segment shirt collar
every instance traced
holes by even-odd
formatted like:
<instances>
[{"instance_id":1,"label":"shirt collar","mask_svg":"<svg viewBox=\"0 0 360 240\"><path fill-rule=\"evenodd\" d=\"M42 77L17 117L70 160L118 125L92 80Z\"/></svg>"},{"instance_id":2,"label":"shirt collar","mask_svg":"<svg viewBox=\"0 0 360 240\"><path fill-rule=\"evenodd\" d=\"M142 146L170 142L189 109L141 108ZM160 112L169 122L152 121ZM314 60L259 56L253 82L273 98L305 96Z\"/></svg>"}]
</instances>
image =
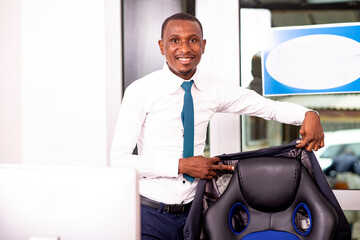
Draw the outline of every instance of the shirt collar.
<instances>
[{"instance_id":1,"label":"shirt collar","mask_svg":"<svg viewBox=\"0 0 360 240\"><path fill-rule=\"evenodd\" d=\"M181 89L181 85L185 80L179 77L172 72L171 71L168 66L166 62L165 61L162 71L162 82L161 86L163 91L170 94L175 93L180 87ZM200 75L197 70L191 79L194 81L194 86L201 91L205 88L205 84L201 80Z\"/></svg>"}]
</instances>

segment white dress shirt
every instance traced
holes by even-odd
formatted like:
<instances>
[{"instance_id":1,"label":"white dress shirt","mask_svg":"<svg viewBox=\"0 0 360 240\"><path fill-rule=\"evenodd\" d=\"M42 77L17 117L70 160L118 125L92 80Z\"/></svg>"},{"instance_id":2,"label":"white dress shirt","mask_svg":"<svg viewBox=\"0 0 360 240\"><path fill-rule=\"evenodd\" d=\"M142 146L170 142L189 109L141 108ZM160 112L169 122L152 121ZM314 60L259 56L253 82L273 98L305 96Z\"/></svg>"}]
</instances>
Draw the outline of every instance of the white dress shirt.
<instances>
[{"instance_id":1,"label":"white dress shirt","mask_svg":"<svg viewBox=\"0 0 360 240\"><path fill-rule=\"evenodd\" d=\"M192 183L186 180L178 171L179 158L182 158L183 150L183 127L181 119L184 97L184 90L180 87L184 80L173 74L165 63L163 69L152 73L134 82L126 89L119 114L111 151L110 166L132 167L136 169L140 175L139 186L140 194L151 199L168 204L186 203L192 201L194 197L198 179ZM194 156L203 155L208 124L213 115L218 112L250 115L295 125L301 125L306 113L309 109L292 103L278 102L267 99L250 90L242 88L234 83L221 81L201 74L197 71L193 77L194 83L191 90L194 104L194 123L195 127L194 148ZM138 155L131 154L137 143Z\"/></svg>"}]
</instances>

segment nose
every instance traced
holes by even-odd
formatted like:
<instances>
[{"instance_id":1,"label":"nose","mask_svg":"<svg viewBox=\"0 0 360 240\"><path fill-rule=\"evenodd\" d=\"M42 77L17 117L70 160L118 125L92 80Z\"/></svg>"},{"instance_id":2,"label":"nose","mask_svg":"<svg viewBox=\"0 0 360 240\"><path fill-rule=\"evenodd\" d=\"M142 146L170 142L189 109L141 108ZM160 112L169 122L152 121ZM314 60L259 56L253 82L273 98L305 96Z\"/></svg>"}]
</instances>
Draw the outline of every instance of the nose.
<instances>
[{"instance_id":1,"label":"nose","mask_svg":"<svg viewBox=\"0 0 360 240\"><path fill-rule=\"evenodd\" d=\"M179 47L179 51L183 53L186 53L191 51L191 47L188 41L185 41L181 42L181 43Z\"/></svg>"}]
</instances>

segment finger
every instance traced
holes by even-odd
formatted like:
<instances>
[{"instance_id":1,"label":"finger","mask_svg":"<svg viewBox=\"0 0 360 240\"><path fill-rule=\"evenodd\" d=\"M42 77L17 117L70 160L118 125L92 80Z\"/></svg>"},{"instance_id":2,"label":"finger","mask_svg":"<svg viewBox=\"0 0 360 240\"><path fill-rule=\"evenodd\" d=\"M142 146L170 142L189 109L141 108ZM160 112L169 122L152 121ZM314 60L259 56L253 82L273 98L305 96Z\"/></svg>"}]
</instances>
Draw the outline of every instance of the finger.
<instances>
[{"instance_id":1,"label":"finger","mask_svg":"<svg viewBox=\"0 0 360 240\"><path fill-rule=\"evenodd\" d=\"M319 145L316 146L314 141L310 141L312 142L309 142L308 146L306 148L307 151L311 152L314 148L318 146Z\"/></svg>"},{"instance_id":2,"label":"finger","mask_svg":"<svg viewBox=\"0 0 360 240\"><path fill-rule=\"evenodd\" d=\"M234 166L230 165L213 165L212 168L214 170L225 170L234 171Z\"/></svg>"},{"instance_id":3,"label":"finger","mask_svg":"<svg viewBox=\"0 0 360 240\"><path fill-rule=\"evenodd\" d=\"M303 138L297 141L298 145L296 145L296 147L301 148L306 148L304 149L308 150L311 142L311 139L306 137Z\"/></svg>"},{"instance_id":4,"label":"finger","mask_svg":"<svg viewBox=\"0 0 360 240\"><path fill-rule=\"evenodd\" d=\"M307 143L304 141L305 142L301 142L301 144L296 145L296 147L301 148L305 148L305 150L309 151L309 152L313 150L316 151L324 146L324 144L322 140L319 144L318 141L312 141ZM297 143L300 143L300 141L297 141Z\"/></svg>"},{"instance_id":5,"label":"finger","mask_svg":"<svg viewBox=\"0 0 360 240\"><path fill-rule=\"evenodd\" d=\"M309 141L307 140L305 139L307 138L303 138L303 139L297 141L298 144L299 142L299 144L295 146L299 148L304 148L308 145Z\"/></svg>"},{"instance_id":6,"label":"finger","mask_svg":"<svg viewBox=\"0 0 360 240\"><path fill-rule=\"evenodd\" d=\"M216 163L220 162L220 158L218 157L214 157L210 158L212 161L212 163Z\"/></svg>"},{"instance_id":7,"label":"finger","mask_svg":"<svg viewBox=\"0 0 360 240\"><path fill-rule=\"evenodd\" d=\"M320 148L320 145L316 143L314 146L313 150L316 151Z\"/></svg>"},{"instance_id":8,"label":"finger","mask_svg":"<svg viewBox=\"0 0 360 240\"><path fill-rule=\"evenodd\" d=\"M203 179L209 180L213 179L213 177L209 175L206 175Z\"/></svg>"},{"instance_id":9,"label":"finger","mask_svg":"<svg viewBox=\"0 0 360 240\"><path fill-rule=\"evenodd\" d=\"M214 178L212 177L215 177L217 175L216 172L212 171L207 172L209 173L202 175L204 176L200 178L203 179L210 180Z\"/></svg>"},{"instance_id":10,"label":"finger","mask_svg":"<svg viewBox=\"0 0 360 240\"><path fill-rule=\"evenodd\" d=\"M213 177L217 175L215 171L209 171L208 176L209 176Z\"/></svg>"},{"instance_id":11,"label":"finger","mask_svg":"<svg viewBox=\"0 0 360 240\"><path fill-rule=\"evenodd\" d=\"M296 147L301 148L303 148L308 151L311 151L315 145L314 146L314 141L312 141L312 139L306 136L299 140L300 143L297 145L296 146Z\"/></svg>"},{"instance_id":12,"label":"finger","mask_svg":"<svg viewBox=\"0 0 360 240\"><path fill-rule=\"evenodd\" d=\"M314 151L316 151L323 147L324 146L324 142L322 138L321 140L316 142L315 144Z\"/></svg>"},{"instance_id":13,"label":"finger","mask_svg":"<svg viewBox=\"0 0 360 240\"><path fill-rule=\"evenodd\" d=\"M324 147L324 140L322 139L316 143L314 149L316 151L323 147Z\"/></svg>"}]
</instances>

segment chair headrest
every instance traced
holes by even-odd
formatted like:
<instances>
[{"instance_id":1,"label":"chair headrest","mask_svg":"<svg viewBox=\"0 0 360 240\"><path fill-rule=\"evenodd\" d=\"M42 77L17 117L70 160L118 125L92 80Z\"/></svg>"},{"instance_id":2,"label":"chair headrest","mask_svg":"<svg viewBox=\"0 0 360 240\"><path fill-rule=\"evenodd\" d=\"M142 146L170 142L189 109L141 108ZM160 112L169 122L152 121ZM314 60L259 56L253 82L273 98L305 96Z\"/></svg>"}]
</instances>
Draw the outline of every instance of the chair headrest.
<instances>
[{"instance_id":1,"label":"chair headrest","mask_svg":"<svg viewBox=\"0 0 360 240\"><path fill-rule=\"evenodd\" d=\"M262 157L258 158L252 158L241 160L238 163L237 172L238 170L239 183L241 187L241 190L247 202L253 208L259 211L266 212L273 212L282 211L288 208L293 201L299 185L301 163L297 160L292 158L278 157Z\"/></svg>"}]
</instances>

